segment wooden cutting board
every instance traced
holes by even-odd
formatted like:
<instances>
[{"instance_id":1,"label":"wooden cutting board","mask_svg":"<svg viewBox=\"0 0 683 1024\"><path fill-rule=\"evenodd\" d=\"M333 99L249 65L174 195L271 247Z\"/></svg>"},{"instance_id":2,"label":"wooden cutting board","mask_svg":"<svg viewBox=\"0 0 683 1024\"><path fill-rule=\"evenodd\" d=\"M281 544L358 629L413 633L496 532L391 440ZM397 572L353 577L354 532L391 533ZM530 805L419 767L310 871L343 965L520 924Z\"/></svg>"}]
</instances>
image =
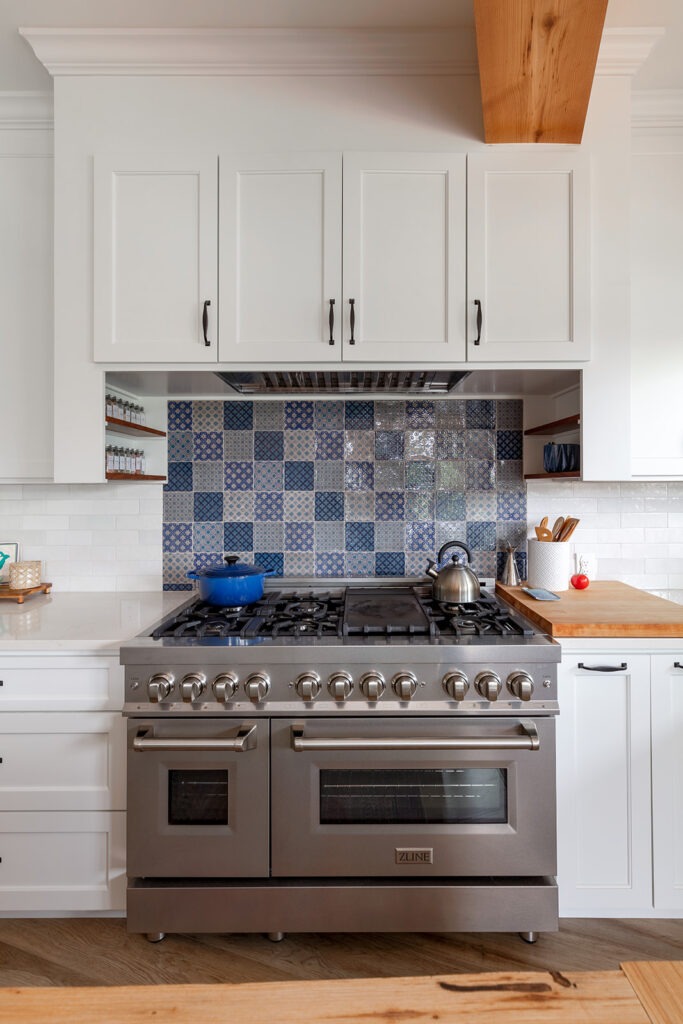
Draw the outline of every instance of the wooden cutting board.
<instances>
[{"instance_id":1,"label":"wooden cutting board","mask_svg":"<svg viewBox=\"0 0 683 1024\"><path fill-rule=\"evenodd\" d=\"M615 581L594 581L583 591L573 589L558 592L559 601L541 602L528 596L518 587L510 587L500 583L496 583L496 593L531 620L534 624L553 637L678 637L683 638L683 605L665 600L623 583Z\"/></svg>"}]
</instances>

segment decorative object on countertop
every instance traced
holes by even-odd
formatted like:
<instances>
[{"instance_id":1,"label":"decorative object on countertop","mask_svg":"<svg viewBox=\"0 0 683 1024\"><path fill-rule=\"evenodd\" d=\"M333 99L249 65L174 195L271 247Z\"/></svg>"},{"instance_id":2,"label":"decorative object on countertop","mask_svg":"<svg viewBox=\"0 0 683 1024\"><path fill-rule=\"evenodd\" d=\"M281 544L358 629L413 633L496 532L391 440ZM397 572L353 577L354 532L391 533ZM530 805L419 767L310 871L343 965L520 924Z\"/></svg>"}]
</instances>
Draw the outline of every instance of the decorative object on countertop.
<instances>
[{"instance_id":1,"label":"decorative object on countertop","mask_svg":"<svg viewBox=\"0 0 683 1024\"><path fill-rule=\"evenodd\" d=\"M42 576L42 562L37 561L25 561L12 563L9 567L9 586L11 590L24 590L38 586L41 582Z\"/></svg>"},{"instance_id":2,"label":"decorative object on countertop","mask_svg":"<svg viewBox=\"0 0 683 1024\"><path fill-rule=\"evenodd\" d=\"M3 587L0 591L0 599L13 600L19 604L23 604L25 599L30 596L37 593L48 594L52 588L52 583L42 583L37 586L26 589L16 590Z\"/></svg>"},{"instance_id":3,"label":"decorative object on countertop","mask_svg":"<svg viewBox=\"0 0 683 1024\"><path fill-rule=\"evenodd\" d=\"M531 538L528 542L528 583L531 588L540 588L552 591L565 591L569 588L570 566L570 550L567 545L552 543Z\"/></svg>"},{"instance_id":4,"label":"decorative object on countertop","mask_svg":"<svg viewBox=\"0 0 683 1024\"><path fill-rule=\"evenodd\" d=\"M468 564L460 561L457 554L452 556L449 564L440 567L444 554L452 548L459 547L465 552L468 562L472 561L469 547L458 540L447 542L439 551L436 562L429 558L426 572L433 580L433 593L436 600L444 603L455 604L478 600L481 595L479 580Z\"/></svg>"},{"instance_id":5,"label":"decorative object on countertop","mask_svg":"<svg viewBox=\"0 0 683 1024\"><path fill-rule=\"evenodd\" d=\"M18 558L18 542L0 542L0 584L7 584L9 580L9 568L11 564L16 562Z\"/></svg>"},{"instance_id":6,"label":"decorative object on countertop","mask_svg":"<svg viewBox=\"0 0 683 1024\"><path fill-rule=\"evenodd\" d=\"M512 586L518 586L520 583L520 578L515 559L515 546L508 542L506 546L507 555L505 565L502 576L502 581L505 585Z\"/></svg>"}]
</instances>

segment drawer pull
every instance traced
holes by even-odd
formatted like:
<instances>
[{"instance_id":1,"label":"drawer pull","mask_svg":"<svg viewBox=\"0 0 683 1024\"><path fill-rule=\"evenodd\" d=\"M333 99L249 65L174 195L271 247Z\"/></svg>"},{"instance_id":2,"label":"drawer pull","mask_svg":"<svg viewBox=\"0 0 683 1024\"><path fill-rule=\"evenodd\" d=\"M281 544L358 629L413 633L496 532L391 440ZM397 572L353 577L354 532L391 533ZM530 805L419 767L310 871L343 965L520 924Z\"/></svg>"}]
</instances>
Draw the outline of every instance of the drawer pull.
<instances>
[{"instance_id":1,"label":"drawer pull","mask_svg":"<svg viewBox=\"0 0 683 1024\"><path fill-rule=\"evenodd\" d=\"M680 662L676 661L673 665L674 668L683 669L683 664ZM0 684L1 686L1 681Z\"/></svg>"},{"instance_id":2,"label":"drawer pull","mask_svg":"<svg viewBox=\"0 0 683 1024\"><path fill-rule=\"evenodd\" d=\"M626 662L622 662L619 666L595 666L585 665L583 662L578 663L578 668L582 670L596 672L617 672L626 670L628 666Z\"/></svg>"},{"instance_id":3,"label":"drawer pull","mask_svg":"<svg viewBox=\"0 0 683 1024\"><path fill-rule=\"evenodd\" d=\"M242 752L256 748L257 743L256 736L256 725L240 728L236 738L225 739L192 737L182 738L158 738L151 735L149 730L139 732L133 741L133 750L141 752L148 751L221 751Z\"/></svg>"}]
</instances>

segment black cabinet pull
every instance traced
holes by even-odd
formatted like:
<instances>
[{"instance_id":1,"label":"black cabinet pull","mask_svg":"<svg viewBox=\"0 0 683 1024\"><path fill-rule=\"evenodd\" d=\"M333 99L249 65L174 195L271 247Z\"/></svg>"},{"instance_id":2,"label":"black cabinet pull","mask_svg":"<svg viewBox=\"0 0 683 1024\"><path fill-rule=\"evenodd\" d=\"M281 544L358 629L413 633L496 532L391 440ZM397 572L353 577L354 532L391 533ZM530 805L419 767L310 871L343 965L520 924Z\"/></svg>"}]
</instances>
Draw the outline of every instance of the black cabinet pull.
<instances>
[{"instance_id":1,"label":"black cabinet pull","mask_svg":"<svg viewBox=\"0 0 683 1024\"><path fill-rule=\"evenodd\" d=\"M480 300L474 300L474 303L477 308L477 315L476 319L477 331L478 331L476 339L474 341L474 345L480 345L483 319L482 314L482 306Z\"/></svg>"},{"instance_id":2,"label":"black cabinet pull","mask_svg":"<svg viewBox=\"0 0 683 1024\"><path fill-rule=\"evenodd\" d=\"M586 671L603 672L617 672L626 670L628 667L627 663L623 662L617 666L595 666L585 665L583 662L578 663L578 668Z\"/></svg>"},{"instance_id":3,"label":"black cabinet pull","mask_svg":"<svg viewBox=\"0 0 683 1024\"><path fill-rule=\"evenodd\" d=\"M207 335L208 327L208 314L207 309L211 304L211 300L205 300L203 304L202 324L205 347L210 347L211 343Z\"/></svg>"},{"instance_id":4,"label":"black cabinet pull","mask_svg":"<svg viewBox=\"0 0 683 1024\"><path fill-rule=\"evenodd\" d=\"M349 299L350 309L350 329L351 331L349 343L351 345L355 345L354 331L355 325L355 299Z\"/></svg>"},{"instance_id":5,"label":"black cabinet pull","mask_svg":"<svg viewBox=\"0 0 683 1024\"><path fill-rule=\"evenodd\" d=\"M332 346L335 344L333 333L334 329L334 310L335 300L331 299L329 302L329 330L330 332L329 345Z\"/></svg>"},{"instance_id":6,"label":"black cabinet pull","mask_svg":"<svg viewBox=\"0 0 683 1024\"><path fill-rule=\"evenodd\" d=\"M683 669L683 664L680 662L676 661L673 663L673 667L679 669Z\"/></svg>"}]
</instances>

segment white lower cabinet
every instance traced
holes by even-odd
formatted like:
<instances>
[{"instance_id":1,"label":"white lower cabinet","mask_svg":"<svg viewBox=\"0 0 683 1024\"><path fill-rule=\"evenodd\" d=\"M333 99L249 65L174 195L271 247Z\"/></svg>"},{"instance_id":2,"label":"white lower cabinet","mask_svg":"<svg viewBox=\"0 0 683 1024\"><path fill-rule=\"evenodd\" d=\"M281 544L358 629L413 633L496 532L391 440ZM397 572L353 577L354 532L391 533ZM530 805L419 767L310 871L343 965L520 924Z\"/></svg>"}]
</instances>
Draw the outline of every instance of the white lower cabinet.
<instances>
[{"instance_id":1,"label":"white lower cabinet","mask_svg":"<svg viewBox=\"0 0 683 1024\"><path fill-rule=\"evenodd\" d=\"M115 657L11 655L0 659L0 849L0 914L43 912L75 913L125 910L125 756L125 724L121 715L123 688L122 670Z\"/></svg>"},{"instance_id":2,"label":"white lower cabinet","mask_svg":"<svg viewBox=\"0 0 683 1024\"><path fill-rule=\"evenodd\" d=\"M561 916L610 917L681 915L683 897L683 672L673 666L683 660L671 654L653 654L612 648L564 651L559 674L559 714L557 736L558 830L558 878Z\"/></svg>"}]
</instances>

